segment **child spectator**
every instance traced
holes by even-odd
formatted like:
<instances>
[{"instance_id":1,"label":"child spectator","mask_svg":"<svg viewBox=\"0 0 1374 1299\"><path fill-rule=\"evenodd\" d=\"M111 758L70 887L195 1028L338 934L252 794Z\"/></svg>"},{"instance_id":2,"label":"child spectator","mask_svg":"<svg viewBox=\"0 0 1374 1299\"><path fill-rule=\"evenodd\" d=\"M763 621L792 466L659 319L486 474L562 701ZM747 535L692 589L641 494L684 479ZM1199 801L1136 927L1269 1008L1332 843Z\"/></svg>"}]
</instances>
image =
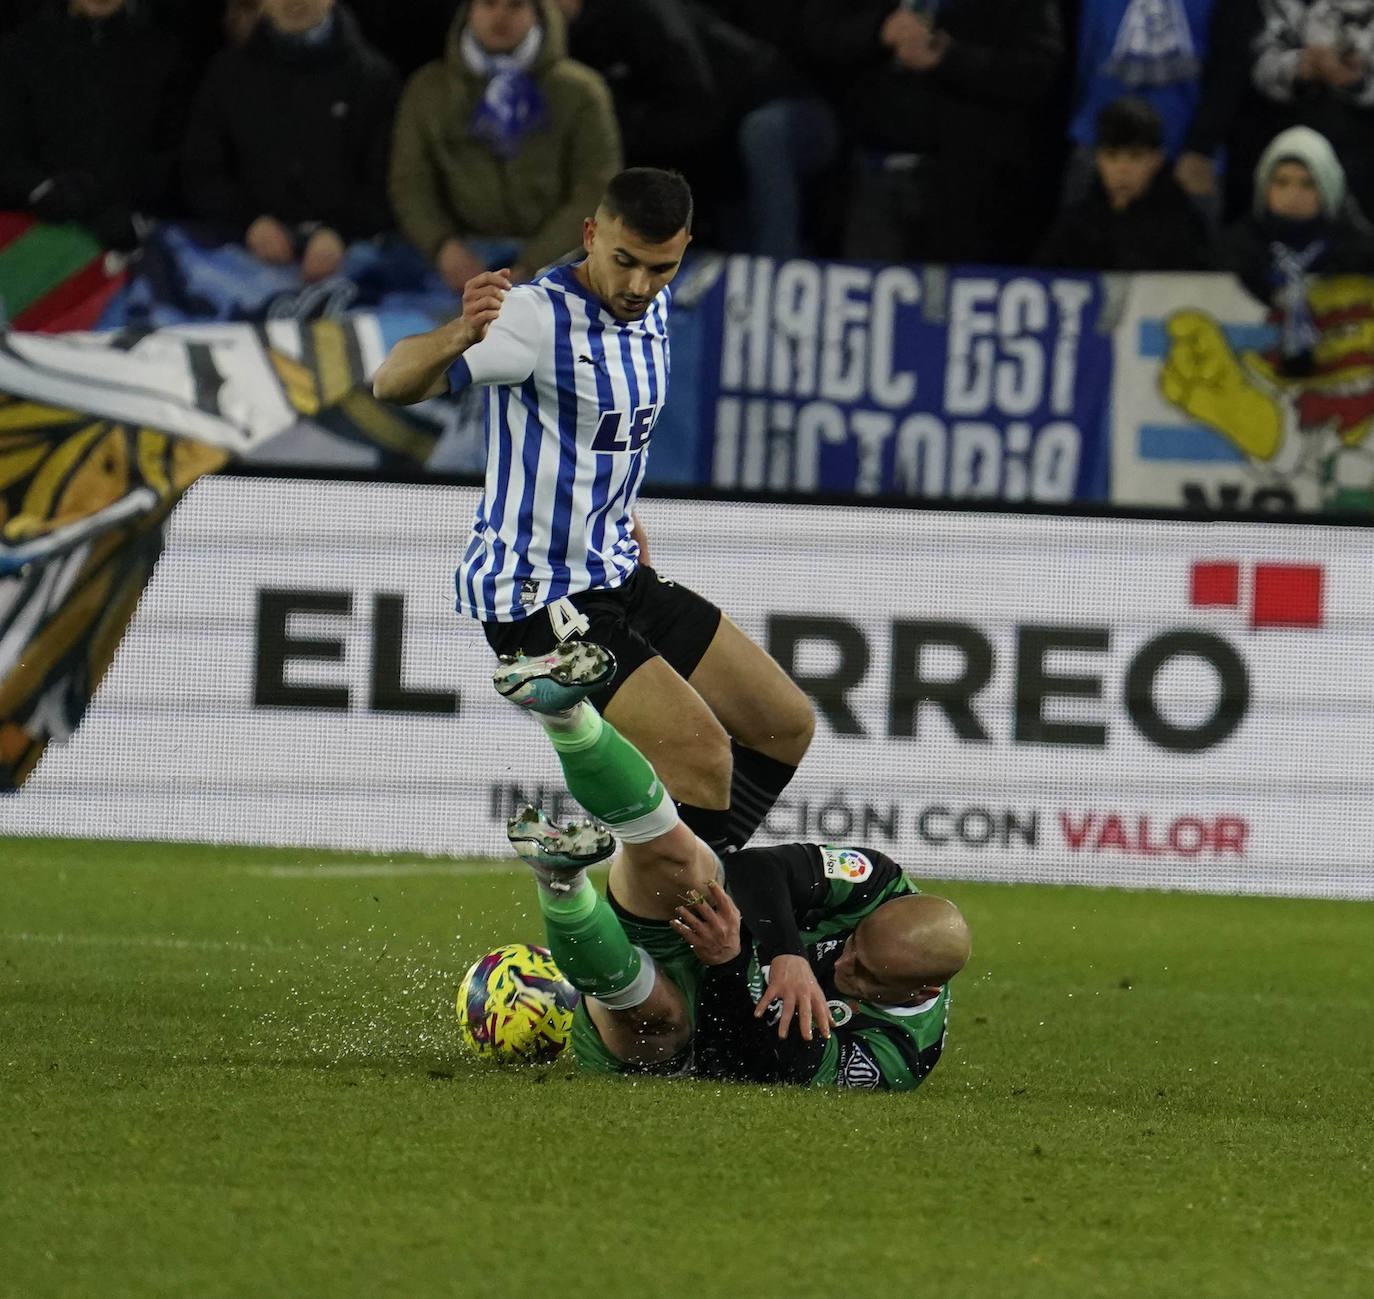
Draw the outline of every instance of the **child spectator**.
<instances>
[{"instance_id":1,"label":"child spectator","mask_svg":"<svg viewBox=\"0 0 1374 1299\"><path fill-rule=\"evenodd\" d=\"M1181 0L1175 4L1160 4L1152 0L1084 0L1078 20L1078 55L1069 132L1074 148L1065 185L1066 204L1082 198L1091 186L1093 174L1093 133L1100 110L1113 100L1129 95L1148 101L1161 117L1164 153L1171 159L1179 157L1199 103L1214 0Z\"/></svg>"},{"instance_id":2,"label":"child spectator","mask_svg":"<svg viewBox=\"0 0 1374 1299\"><path fill-rule=\"evenodd\" d=\"M1206 266L1208 237L1201 218L1167 166L1161 117L1147 100L1124 96L1108 103L1097 113L1093 158L1095 173L1088 194L1065 208L1036 254L1036 264L1058 268L1113 271L1155 271L1200 269Z\"/></svg>"},{"instance_id":3,"label":"child spectator","mask_svg":"<svg viewBox=\"0 0 1374 1299\"><path fill-rule=\"evenodd\" d=\"M1347 194L1344 170L1328 140L1312 129L1298 125L1278 134L1265 149L1255 170L1253 211L1223 235L1220 260L1225 268L1234 272L1256 298L1272 307L1278 315L1283 372L1293 375L1309 374L1318 334L1308 309L1307 276L1343 273L1374 273L1374 234L1358 207Z\"/></svg>"}]
</instances>

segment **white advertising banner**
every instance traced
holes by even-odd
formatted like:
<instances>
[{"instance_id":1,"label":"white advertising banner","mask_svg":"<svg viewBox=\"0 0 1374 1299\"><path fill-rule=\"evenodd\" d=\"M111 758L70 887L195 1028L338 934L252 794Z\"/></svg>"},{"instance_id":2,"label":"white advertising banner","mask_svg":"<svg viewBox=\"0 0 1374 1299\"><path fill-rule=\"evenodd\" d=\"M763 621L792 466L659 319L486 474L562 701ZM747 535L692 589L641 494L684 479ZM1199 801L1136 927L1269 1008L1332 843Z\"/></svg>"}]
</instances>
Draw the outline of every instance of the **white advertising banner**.
<instances>
[{"instance_id":1,"label":"white advertising banner","mask_svg":"<svg viewBox=\"0 0 1374 1299\"><path fill-rule=\"evenodd\" d=\"M1374 530L1320 526L1188 523L651 500L642 504L656 568L712 597L789 669L814 700L819 722L812 750L757 841L850 842L884 849L919 876L1374 898L1374 757ZM50 749L23 789L0 800L0 832L287 845L505 856L504 817L525 798L541 800L556 818L576 815L539 729L490 690L491 655L478 629L452 612L451 576L477 496L461 488L214 478L200 481L170 520L166 551L108 675L76 736Z\"/></svg>"}]
</instances>

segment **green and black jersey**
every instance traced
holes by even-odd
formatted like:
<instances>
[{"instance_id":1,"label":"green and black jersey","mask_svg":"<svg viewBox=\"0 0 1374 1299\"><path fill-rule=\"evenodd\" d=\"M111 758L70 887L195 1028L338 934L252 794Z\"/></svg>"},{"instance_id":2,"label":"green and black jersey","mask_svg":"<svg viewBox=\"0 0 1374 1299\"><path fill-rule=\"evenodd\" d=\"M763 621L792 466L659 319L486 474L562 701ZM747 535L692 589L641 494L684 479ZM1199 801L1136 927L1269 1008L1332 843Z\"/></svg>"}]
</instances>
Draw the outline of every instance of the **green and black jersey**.
<instances>
[{"instance_id":1,"label":"green and black jersey","mask_svg":"<svg viewBox=\"0 0 1374 1299\"><path fill-rule=\"evenodd\" d=\"M707 970L697 1010L696 1072L748 1081L850 1086L887 1090L908 1090L918 1086L938 1061L945 1040L949 989L918 1006L884 1007L844 997L834 986L833 969L847 939L861 919L890 898L916 891L893 860L877 850L793 843L775 848L748 849L726 857L727 884L744 918L743 951L735 961ZM830 1038L805 1042L794 1026L785 1040L777 1038L777 1010L757 1020L752 1011L766 985L764 969L775 955L806 955L829 1002L835 1024Z\"/></svg>"}]
</instances>

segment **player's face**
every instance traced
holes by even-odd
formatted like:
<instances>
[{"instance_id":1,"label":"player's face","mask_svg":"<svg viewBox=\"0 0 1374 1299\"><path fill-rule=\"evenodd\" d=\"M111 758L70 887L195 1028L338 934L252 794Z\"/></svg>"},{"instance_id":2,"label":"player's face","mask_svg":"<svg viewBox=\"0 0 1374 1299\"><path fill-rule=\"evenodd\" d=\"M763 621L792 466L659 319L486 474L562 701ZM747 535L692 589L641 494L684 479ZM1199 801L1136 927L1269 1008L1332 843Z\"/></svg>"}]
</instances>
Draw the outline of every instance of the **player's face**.
<instances>
[{"instance_id":1,"label":"player's face","mask_svg":"<svg viewBox=\"0 0 1374 1299\"><path fill-rule=\"evenodd\" d=\"M674 278L691 237L682 229L664 243L651 243L627 226L621 218L603 215L598 218L588 218L584 227L584 245L588 255L582 267L585 283L617 319L628 321L642 319L657 294Z\"/></svg>"},{"instance_id":2,"label":"player's face","mask_svg":"<svg viewBox=\"0 0 1374 1299\"><path fill-rule=\"evenodd\" d=\"M279 32L288 35L296 35L308 31L322 23L334 6L334 0L262 0L261 11Z\"/></svg>"},{"instance_id":3,"label":"player's face","mask_svg":"<svg viewBox=\"0 0 1374 1299\"><path fill-rule=\"evenodd\" d=\"M836 989L845 995L877 1005L898 1005L913 1004L928 998L933 992L922 980L899 970L862 940L857 929L848 939L833 969L833 977Z\"/></svg>"},{"instance_id":4,"label":"player's face","mask_svg":"<svg viewBox=\"0 0 1374 1299\"><path fill-rule=\"evenodd\" d=\"M502 54L512 52L529 34L537 21L533 0L474 0L470 11L469 22L473 36L487 53Z\"/></svg>"}]
</instances>

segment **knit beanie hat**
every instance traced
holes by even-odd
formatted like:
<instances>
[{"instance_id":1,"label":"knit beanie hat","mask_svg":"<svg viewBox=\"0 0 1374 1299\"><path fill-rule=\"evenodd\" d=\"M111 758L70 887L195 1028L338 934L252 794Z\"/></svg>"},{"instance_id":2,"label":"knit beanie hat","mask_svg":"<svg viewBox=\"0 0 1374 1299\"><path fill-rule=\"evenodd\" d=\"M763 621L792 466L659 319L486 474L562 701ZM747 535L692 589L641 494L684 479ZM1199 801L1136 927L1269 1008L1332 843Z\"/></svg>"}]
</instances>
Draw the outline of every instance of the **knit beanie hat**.
<instances>
[{"instance_id":1,"label":"knit beanie hat","mask_svg":"<svg viewBox=\"0 0 1374 1299\"><path fill-rule=\"evenodd\" d=\"M1327 138L1307 126L1295 126L1285 130L1275 137L1265 149L1256 166L1253 211L1258 218L1267 212L1267 190L1274 171L1281 162L1297 161L1308 169L1317 187L1323 212L1329 218L1337 215L1345 198L1346 184L1344 169Z\"/></svg>"}]
</instances>

